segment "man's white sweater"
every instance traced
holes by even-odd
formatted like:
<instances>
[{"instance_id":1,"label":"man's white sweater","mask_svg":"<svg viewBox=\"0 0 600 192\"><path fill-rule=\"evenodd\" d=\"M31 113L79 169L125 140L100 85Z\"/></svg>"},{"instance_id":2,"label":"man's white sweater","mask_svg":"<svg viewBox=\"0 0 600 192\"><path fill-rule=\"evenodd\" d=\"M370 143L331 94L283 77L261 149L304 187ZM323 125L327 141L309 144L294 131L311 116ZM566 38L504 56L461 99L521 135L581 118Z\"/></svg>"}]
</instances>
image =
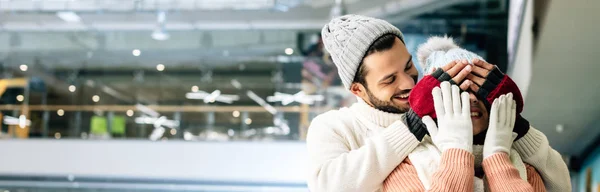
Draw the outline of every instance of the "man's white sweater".
<instances>
[{"instance_id":1,"label":"man's white sweater","mask_svg":"<svg viewBox=\"0 0 600 192\"><path fill-rule=\"evenodd\" d=\"M366 192L380 191L383 182L387 177L408 155L420 143L402 121L402 114L392 114L375 109L360 99L350 107L327 112L316 117L311 123L307 137L307 144L309 159L308 188L313 192L343 192L347 191ZM535 167L542 177L548 191L571 191L570 179L568 170L559 153L551 149L544 134L532 128L525 136L513 144L514 148L521 154L523 161Z\"/></svg>"}]
</instances>

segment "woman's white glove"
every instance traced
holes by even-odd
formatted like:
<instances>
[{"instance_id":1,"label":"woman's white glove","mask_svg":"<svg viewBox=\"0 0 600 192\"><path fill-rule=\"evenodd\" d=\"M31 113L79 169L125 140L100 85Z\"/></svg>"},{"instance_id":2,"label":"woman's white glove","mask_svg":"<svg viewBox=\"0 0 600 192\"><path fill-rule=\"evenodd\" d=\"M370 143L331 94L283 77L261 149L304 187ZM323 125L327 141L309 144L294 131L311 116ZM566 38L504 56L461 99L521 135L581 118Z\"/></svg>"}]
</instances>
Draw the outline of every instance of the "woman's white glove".
<instances>
[{"instance_id":1,"label":"woman's white glove","mask_svg":"<svg viewBox=\"0 0 600 192\"><path fill-rule=\"evenodd\" d=\"M495 99L491 107L490 113L489 124L484 144L484 149L483 154L485 159L495 153L504 152L508 154L510 151L513 141L516 137L516 133L513 133L512 131L515 124L516 112L516 103L513 99L512 93L507 93L509 94L502 95L498 98Z\"/></svg>"},{"instance_id":2,"label":"woman's white glove","mask_svg":"<svg viewBox=\"0 0 600 192\"><path fill-rule=\"evenodd\" d=\"M472 152L473 134L470 112L470 107L469 94L466 92L460 93L458 86L454 85L451 86L449 82L446 81L441 83L441 90L439 87L435 87L432 92L439 130L432 118L428 116L424 116L422 121L425 124L434 144L443 152L451 148L457 148Z\"/></svg>"}]
</instances>

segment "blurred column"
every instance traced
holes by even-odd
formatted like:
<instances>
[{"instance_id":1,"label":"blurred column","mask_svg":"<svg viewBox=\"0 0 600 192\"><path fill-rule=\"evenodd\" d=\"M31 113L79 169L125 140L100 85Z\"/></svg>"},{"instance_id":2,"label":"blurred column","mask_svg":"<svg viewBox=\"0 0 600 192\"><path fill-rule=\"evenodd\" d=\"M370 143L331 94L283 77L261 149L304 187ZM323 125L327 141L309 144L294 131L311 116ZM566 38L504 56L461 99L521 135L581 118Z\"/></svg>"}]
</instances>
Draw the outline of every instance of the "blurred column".
<instances>
[{"instance_id":1,"label":"blurred column","mask_svg":"<svg viewBox=\"0 0 600 192\"><path fill-rule=\"evenodd\" d=\"M181 124L182 124L181 121L181 113L180 111L176 111L174 114L173 119L174 121L179 122L179 126L177 128L177 132L174 136L174 138L178 138L183 139L183 130Z\"/></svg>"},{"instance_id":2,"label":"blurred column","mask_svg":"<svg viewBox=\"0 0 600 192\"><path fill-rule=\"evenodd\" d=\"M112 133L113 124L114 120L114 111L109 111L107 114L107 134L111 135Z\"/></svg>"},{"instance_id":3,"label":"blurred column","mask_svg":"<svg viewBox=\"0 0 600 192\"><path fill-rule=\"evenodd\" d=\"M42 120L42 133L41 137L46 139L49 133L49 127L48 127L50 115L50 111L45 110L43 113ZM47 103L47 91L44 91L43 94L41 102L41 103L44 107Z\"/></svg>"},{"instance_id":4,"label":"blurred column","mask_svg":"<svg viewBox=\"0 0 600 192\"><path fill-rule=\"evenodd\" d=\"M212 131L214 127L215 121L215 112L213 111L209 112L208 112L206 117L207 125L207 131Z\"/></svg>"},{"instance_id":5,"label":"blurred column","mask_svg":"<svg viewBox=\"0 0 600 192\"><path fill-rule=\"evenodd\" d=\"M243 111L242 113L241 111L241 132L244 133L248 128L248 123L247 125L245 121L249 118L249 113L247 111Z\"/></svg>"},{"instance_id":6,"label":"blurred column","mask_svg":"<svg viewBox=\"0 0 600 192\"><path fill-rule=\"evenodd\" d=\"M74 128L76 129L74 129L76 133L81 133L82 112L80 111L76 111L75 113Z\"/></svg>"},{"instance_id":7,"label":"blurred column","mask_svg":"<svg viewBox=\"0 0 600 192\"><path fill-rule=\"evenodd\" d=\"M43 112L42 121L42 133L41 137L46 139L49 133L49 126L48 128L49 121L50 111L45 111Z\"/></svg>"}]
</instances>

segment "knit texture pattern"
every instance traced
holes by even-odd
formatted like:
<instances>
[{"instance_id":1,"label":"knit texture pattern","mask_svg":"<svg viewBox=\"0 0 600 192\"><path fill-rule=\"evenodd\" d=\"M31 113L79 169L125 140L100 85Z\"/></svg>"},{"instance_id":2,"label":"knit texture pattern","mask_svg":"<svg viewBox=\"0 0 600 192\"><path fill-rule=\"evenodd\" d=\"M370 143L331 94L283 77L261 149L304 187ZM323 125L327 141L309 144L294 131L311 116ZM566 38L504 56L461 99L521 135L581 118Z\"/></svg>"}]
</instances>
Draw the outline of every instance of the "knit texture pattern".
<instances>
[{"instance_id":1,"label":"knit texture pattern","mask_svg":"<svg viewBox=\"0 0 600 192\"><path fill-rule=\"evenodd\" d=\"M379 38L387 34L394 34L404 41L403 36L400 30L386 21L380 19L358 15L345 15L332 20L322 28L322 35L324 46L331 55L332 59L338 70L338 73L345 88L349 89L359 67L370 46Z\"/></svg>"}]
</instances>

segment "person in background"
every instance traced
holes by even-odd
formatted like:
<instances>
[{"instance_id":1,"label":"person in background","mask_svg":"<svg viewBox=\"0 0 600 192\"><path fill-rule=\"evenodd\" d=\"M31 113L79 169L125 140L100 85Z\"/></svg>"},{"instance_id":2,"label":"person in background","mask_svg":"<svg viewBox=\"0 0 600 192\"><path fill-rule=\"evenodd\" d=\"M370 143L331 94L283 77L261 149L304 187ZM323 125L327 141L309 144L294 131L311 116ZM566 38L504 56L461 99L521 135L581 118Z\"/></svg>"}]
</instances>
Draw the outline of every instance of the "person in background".
<instances>
[{"instance_id":1,"label":"person in background","mask_svg":"<svg viewBox=\"0 0 600 192\"><path fill-rule=\"evenodd\" d=\"M406 49L402 33L390 23L379 19L357 15L346 15L332 20L322 28L322 35L325 47L331 55L344 87L357 97L358 101L349 107L327 112L316 117L308 128L307 145L309 164L307 185L312 192L344 191L380 191L386 178L419 144L428 132L416 114L410 107L408 99L417 81L418 73L412 61L412 57ZM523 160L540 170L543 179L553 181L565 178L569 179L567 169L563 170L567 177L552 177L562 173L563 169L545 169L539 168L563 160L558 153L553 153L542 133L534 129L530 129L521 136L522 143L515 142L515 148L522 148L526 151L518 151L521 155L529 158ZM441 75L432 79L438 82L435 86L444 81L462 82L459 87L465 91L473 85L468 83L475 80L463 81L463 80L477 71L465 60L452 60L439 69ZM506 88L505 84L497 84L496 79L486 76L491 72L485 72L482 78L486 86L482 86L481 90L495 93ZM408 117L407 112L413 114Z\"/></svg>"}]
</instances>

